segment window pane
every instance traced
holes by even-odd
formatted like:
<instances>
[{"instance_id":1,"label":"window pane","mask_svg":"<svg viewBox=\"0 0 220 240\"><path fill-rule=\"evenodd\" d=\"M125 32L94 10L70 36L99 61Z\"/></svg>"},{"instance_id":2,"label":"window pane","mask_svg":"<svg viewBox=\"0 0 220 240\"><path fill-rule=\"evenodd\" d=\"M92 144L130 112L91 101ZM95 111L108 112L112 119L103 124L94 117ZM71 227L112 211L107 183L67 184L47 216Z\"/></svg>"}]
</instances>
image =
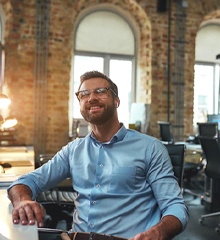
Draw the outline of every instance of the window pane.
<instances>
[{"instance_id":1,"label":"window pane","mask_svg":"<svg viewBox=\"0 0 220 240\"><path fill-rule=\"evenodd\" d=\"M80 23L76 33L76 42L75 49L79 51L97 52L102 53L107 53L129 55L134 55L135 45L135 40L132 29L130 27L127 21L116 13L108 11L96 11L91 13L84 17Z\"/></svg>"},{"instance_id":2,"label":"window pane","mask_svg":"<svg viewBox=\"0 0 220 240\"><path fill-rule=\"evenodd\" d=\"M131 101L131 94L132 74L132 61L124 60L110 60L110 78L115 82L118 87L120 101L120 105L118 109L118 114L120 122L123 122L126 127L128 127L129 121L129 116Z\"/></svg>"},{"instance_id":3,"label":"window pane","mask_svg":"<svg viewBox=\"0 0 220 240\"><path fill-rule=\"evenodd\" d=\"M197 65L199 64L195 65L195 69L194 90L194 125L196 126L197 121L198 122L206 122L207 120L207 114L212 114L214 113L215 103L214 99L215 101L214 95L215 97L214 86L214 66L208 65Z\"/></svg>"},{"instance_id":4,"label":"window pane","mask_svg":"<svg viewBox=\"0 0 220 240\"><path fill-rule=\"evenodd\" d=\"M74 94L78 89L80 81L80 76L84 73L88 71L96 70L102 72L103 70L103 68L104 62L102 57L98 57L84 56L75 55L74 58L74 75L73 88ZM73 117L76 118L82 118L79 108L79 104L77 99L74 95Z\"/></svg>"}]
</instances>

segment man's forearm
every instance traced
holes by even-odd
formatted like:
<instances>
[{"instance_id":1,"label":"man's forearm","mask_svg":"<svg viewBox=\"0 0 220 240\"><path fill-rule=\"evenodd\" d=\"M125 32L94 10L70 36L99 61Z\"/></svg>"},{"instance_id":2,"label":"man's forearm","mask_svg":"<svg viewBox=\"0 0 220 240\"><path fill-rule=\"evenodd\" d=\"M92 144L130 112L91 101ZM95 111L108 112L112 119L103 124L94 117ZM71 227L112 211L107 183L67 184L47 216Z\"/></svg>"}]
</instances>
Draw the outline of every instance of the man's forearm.
<instances>
[{"instance_id":1,"label":"man's forearm","mask_svg":"<svg viewBox=\"0 0 220 240\"><path fill-rule=\"evenodd\" d=\"M32 199L32 193L31 189L27 186L26 185L18 184L19 185L15 185L10 189L8 191L8 195L13 205L12 216L12 220L14 224L18 224L19 222L23 225L27 225L28 224L33 225L37 220L38 227L43 227L44 221L45 211L43 207L37 202L33 200Z\"/></svg>"},{"instance_id":2,"label":"man's forearm","mask_svg":"<svg viewBox=\"0 0 220 240\"><path fill-rule=\"evenodd\" d=\"M180 221L176 217L169 215L171 216L166 216L156 225L152 227L145 232L140 233L133 237L128 240L150 240L154 239L161 240L171 240L171 239L182 231L182 225Z\"/></svg>"},{"instance_id":3,"label":"man's forearm","mask_svg":"<svg viewBox=\"0 0 220 240\"><path fill-rule=\"evenodd\" d=\"M8 194L9 198L11 201L14 207L15 204L25 200L32 200L32 193L29 187L25 185L21 184L17 184L19 185L15 185L9 190Z\"/></svg>"},{"instance_id":4,"label":"man's forearm","mask_svg":"<svg viewBox=\"0 0 220 240\"><path fill-rule=\"evenodd\" d=\"M182 230L182 225L179 219L171 215L167 216L165 216L158 225L158 226L160 229L160 230L164 236L163 240L164 239L171 239L175 236L179 234Z\"/></svg>"}]
</instances>

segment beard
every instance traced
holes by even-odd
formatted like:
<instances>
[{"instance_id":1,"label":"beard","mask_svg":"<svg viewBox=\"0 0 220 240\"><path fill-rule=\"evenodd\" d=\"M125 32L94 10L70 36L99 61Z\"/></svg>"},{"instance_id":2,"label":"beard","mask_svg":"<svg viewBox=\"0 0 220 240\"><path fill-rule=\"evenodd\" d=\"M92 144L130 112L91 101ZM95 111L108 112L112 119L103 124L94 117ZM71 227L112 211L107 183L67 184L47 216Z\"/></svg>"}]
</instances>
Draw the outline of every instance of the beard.
<instances>
[{"instance_id":1,"label":"beard","mask_svg":"<svg viewBox=\"0 0 220 240\"><path fill-rule=\"evenodd\" d=\"M103 105L103 112L101 113L90 114L89 111L85 110L80 110L83 117L86 121L92 124L99 125L101 125L105 123L111 119L115 112L115 107L113 103L110 105Z\"/></svg>"}]
</instances>

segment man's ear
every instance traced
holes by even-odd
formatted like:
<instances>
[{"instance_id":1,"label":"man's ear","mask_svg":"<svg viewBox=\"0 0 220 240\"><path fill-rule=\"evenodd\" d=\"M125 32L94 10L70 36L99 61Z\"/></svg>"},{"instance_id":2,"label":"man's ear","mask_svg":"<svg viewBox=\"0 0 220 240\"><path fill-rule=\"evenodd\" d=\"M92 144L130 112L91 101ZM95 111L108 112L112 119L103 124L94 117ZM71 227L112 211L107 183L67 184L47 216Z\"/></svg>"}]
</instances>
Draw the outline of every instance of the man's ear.
<instances>
[{"instance_id":1,"label":"man's ear","mask_svg":"<svg viewBox=\"0 0 220 240\"><path fill-rule=\"evenodd\" d=\"M115 107L118 108L120 104L120 101L117 97L115 100Z\"/></svg>"}]
</instances>

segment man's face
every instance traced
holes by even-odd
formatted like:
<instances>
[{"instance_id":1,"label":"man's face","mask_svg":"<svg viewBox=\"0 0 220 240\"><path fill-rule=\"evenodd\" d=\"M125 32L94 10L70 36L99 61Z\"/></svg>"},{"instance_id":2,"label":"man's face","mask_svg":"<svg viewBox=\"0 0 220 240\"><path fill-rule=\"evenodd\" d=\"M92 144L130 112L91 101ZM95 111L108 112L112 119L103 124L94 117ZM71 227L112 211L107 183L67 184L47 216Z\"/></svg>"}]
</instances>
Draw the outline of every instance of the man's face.
<instances>
[{"instance_id":1,"label":"man's face","mask_svg":"<svg viewBox=\"0 0 220 240\"><path fill-rule=\"evenodd\" d=\"M103 94L99 94L94 91L93 90L101 88L108 88L110 87L108 82L104 79L100 78L93 78L91 79L85 80L81 86L80 91L85 90L91 90L91 93L87 96L79 101L80 105L80 111L85 120L91 123L91 124L95 124L98 125L103 124L107 121L112 118L116 111L116 107L115 107L117 103L115 97L114 99L113 94L110 89Z\"/></svg>"}]
</instances>

